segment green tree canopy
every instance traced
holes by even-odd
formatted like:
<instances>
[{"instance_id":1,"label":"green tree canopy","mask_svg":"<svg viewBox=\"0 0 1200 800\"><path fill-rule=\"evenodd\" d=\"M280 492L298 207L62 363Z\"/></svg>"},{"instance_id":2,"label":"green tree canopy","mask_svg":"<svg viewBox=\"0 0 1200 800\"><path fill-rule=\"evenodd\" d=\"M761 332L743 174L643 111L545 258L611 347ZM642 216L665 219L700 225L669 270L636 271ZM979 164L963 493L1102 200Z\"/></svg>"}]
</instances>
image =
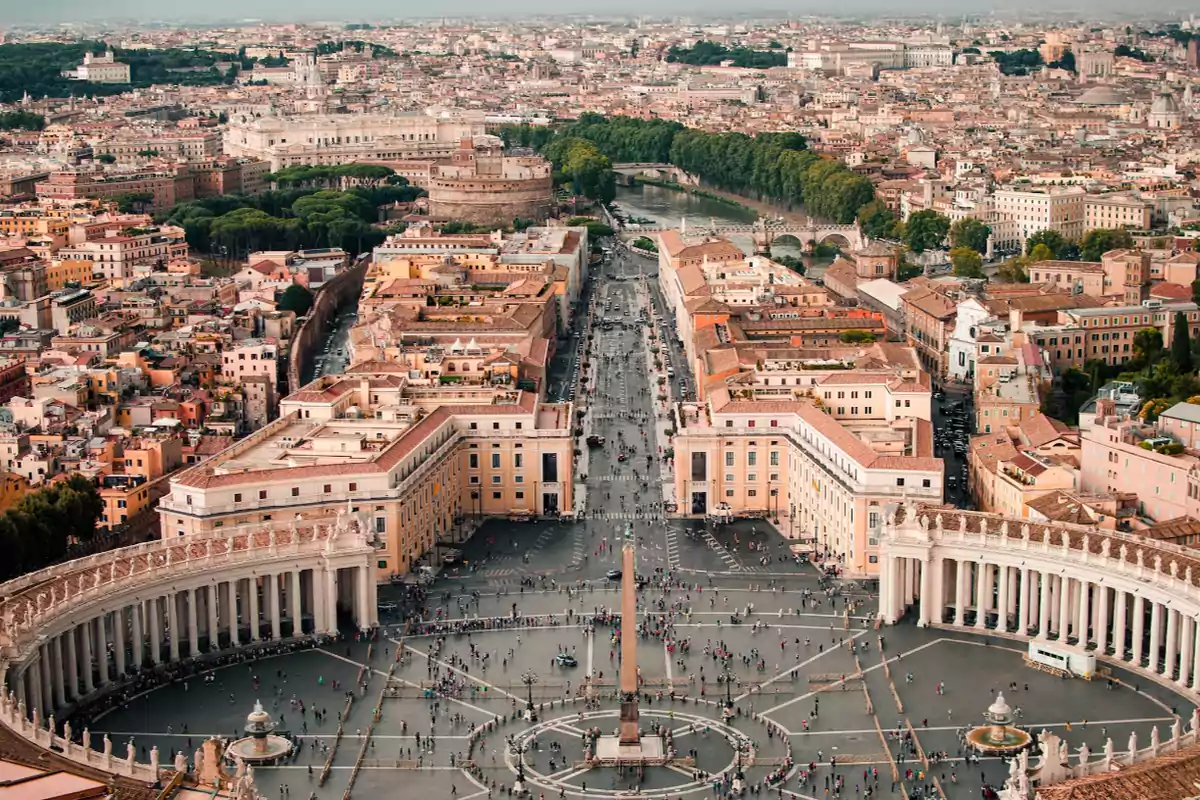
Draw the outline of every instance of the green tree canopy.
<instances>
[{"instance_id":1,"label":"green tree canopy","mask_svg":"<svg viewBox=\"0 0 1200 800\"><path fill-rule=\"evenodd\" d=\"M927 250L941 247L949 231L950 223L948 218L931 210L922 210L911 214L907 220L905 229L906 243L914 253L921 253Z\"/></svg>"},{"instance_id":2,"label":"green tree canopy","mask_svg":"<svg viewBox=\"0 0 1200 800\"><path fill-rule=\"evenodd\" d=\"M865 235L871 238L889 238L895 236L896 217L882 201L873 200L861 206L856 215L859 224Z\"/></svg>"},{"instance_id":3,"label":"green tree canopy","mask_svg":"<svg viewBox=\"0 0 1200 800\"><path fill-rule=\"evenodd\" d=\"M953 265L955 275L964 278L985 278L982 268L982 258L977 250L967 247L957 247L949 250L949 256Z\"/></svg>"},{"instance_id":4,"label":"green tree canopy","mask_svg":"<svg viewBox=\"0 0 1200 800\"><path fill-rule=\"evenodd\" d=\"M1026 255L1032 255L1034 249L1038 244L1043 245L1049 249L1052 259L1059 259L1065 257L1061 255L1066 248L1068 242L1058 231L1047 229L1033 233L1025 242Z\"/></svg>"},{"instance_id":5,"label":"green tree canopy","mask_svg":"<svg viewBox=\"0 0 1200 800\"><path fill-rule=\"evenodd\" d=\"M299 317L308 314L314 304L313 296L309 289L299 284L293 283L281 292L277 298L276 305L277 310L292 311Z\"/></svg>"},{"instance_id":6,"label":"green tree canopy","mask_svg":"<svg viewBox=\"0 0 1200 800\"><path fill-rule=\"evenodd\" d=\"M1171 351L1171 359L1180 373L1188 373L1192 371L1193 364L1191 352L1192 346L1186 314L1182 312L1176 312L1173 319L1173 325Z\"/></svg>"},{"instance_id":7,"label":"green tree canopy","mask_svg":"<svg viewBox=\"0 0 1200 800\"><path fill-rule=\"evenodd\" d=\"M1082 259L1086 261L1100 261L1104 253L1116 249L1133 248L1133 240L1131 235L1126 229L1093 229L1085 234L1080 246Z\"/></svg>"},{"instance_id":8,"label":"green tree canopy","mask_svg":"<svg viewBox=\"0 0 1200 800\"><path fill-rule=\"evenodd\" d=\"M950 226L949 235L953 247L968 247L982 254L986 252L988 239L991 233L991 227L973 218L962 218Z\"/></svg>"}]
</instances>

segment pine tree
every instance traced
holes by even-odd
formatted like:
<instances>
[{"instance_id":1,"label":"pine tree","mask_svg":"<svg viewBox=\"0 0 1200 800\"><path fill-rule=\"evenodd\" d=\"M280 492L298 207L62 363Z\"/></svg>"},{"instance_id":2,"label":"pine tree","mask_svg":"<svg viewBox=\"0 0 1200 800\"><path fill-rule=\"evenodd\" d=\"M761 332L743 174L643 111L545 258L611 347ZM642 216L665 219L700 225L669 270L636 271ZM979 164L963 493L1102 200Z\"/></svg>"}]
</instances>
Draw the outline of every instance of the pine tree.
<instances>
[{"instance_id":1,"label":"pine tree","mask_svg":"<svg viewBox=\"0 0 1200 800\"><path fill-rule=\"evenodd\" d=\"M1171 347L1171 358L1180 373L1188 373L1192 371L1191 345L1186 315L1182 312L1176 312L1174 319L1173 332Z\"/></svg>"}]
</instances>

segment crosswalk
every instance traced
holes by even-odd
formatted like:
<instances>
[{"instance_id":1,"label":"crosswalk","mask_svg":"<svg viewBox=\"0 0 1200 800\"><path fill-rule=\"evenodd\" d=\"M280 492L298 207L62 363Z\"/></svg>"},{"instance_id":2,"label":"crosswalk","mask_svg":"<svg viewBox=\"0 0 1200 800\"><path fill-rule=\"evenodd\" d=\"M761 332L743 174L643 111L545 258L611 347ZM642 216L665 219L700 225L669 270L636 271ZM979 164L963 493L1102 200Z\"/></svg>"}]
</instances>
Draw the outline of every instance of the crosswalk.
<instances>
[{"instance_id":1,"label":"crosswalk","mask_svg":"<svg viewBox=\"0 0 1200 800\"><path fill-rule=\"evenodd\" d=\"M593 479L605 482L632 481L637 480L632 474L619 474L617 475L609 475L589 476L589 481Z\"/></svg>"},{"instance_id":2,"label":"crosswalk","mask_svg":"<svg viewBox=\"0 0 1200 800\"><path fill-rule=\"evenodd\" d=\"M668 564L669 568L676 569L680 567L679 545L677 537L678 533L674 526L667 529L666 538L666 544Z\"/></svg>"},{"instance_id":3,"label":"crosswalk","mask_svg":"<svg viewBox=\"0 0 1200 800\"><path fill-rule=\"evenodd\" d=\"M587 545L584 539L583 530L576 525L573 535L572 562L577 564L581 564L587 553Z\"/></svg>"},{"instance_id":4,"label":"crosswalk","mask_svg":"<svg viewBox=\"0 0 1200 800\"><path fill-rule=\"evenodd\" d=\"M601 512L598 517L588 513L584 519L615 520L646 521L657 521L664 518L662 514L652 515L639 515L631 511L622 511L618 512Z\"/></svg>"},{"instance_id":5,"label":"crosswalk","mask_svg":"<svg viewBox=\"0 0 1200 800\"><path fill-rule=\"evenodd\" d=\"M742 566L738 561L709 531L705 530L702 535L708 545L725 563L730 571L742 571Z\"/></svg>"}]
</instances>

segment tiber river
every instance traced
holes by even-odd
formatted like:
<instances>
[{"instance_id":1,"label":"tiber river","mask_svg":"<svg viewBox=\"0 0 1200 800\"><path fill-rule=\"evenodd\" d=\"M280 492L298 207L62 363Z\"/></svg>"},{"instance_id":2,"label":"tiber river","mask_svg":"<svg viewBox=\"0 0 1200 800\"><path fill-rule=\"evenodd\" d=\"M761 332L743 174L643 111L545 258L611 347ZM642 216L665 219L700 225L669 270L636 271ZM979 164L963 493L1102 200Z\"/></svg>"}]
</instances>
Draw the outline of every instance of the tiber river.
<instances>
[{"instance_id":1,"label":"tiber river","mask_svg":"<svg viewBox=\"0 0 1200 800\"><path fill-rule=\"evenodd\" d=\"M714 225L733 224L745 225L753 224L757 218L756 212L734 205L657 186L640 185L632 187L617 186L616 203L624 215L654 220L656 224L678 228L684 221L689 232L700 232ZM734 234L727 237L749 254L753 253L753 238L751 234ZM801 256L801 247L789 245L776 245L771 249L774 255ZM805 262L818 273L832 260L805 258Z\"/></svg>"}]
</instances>

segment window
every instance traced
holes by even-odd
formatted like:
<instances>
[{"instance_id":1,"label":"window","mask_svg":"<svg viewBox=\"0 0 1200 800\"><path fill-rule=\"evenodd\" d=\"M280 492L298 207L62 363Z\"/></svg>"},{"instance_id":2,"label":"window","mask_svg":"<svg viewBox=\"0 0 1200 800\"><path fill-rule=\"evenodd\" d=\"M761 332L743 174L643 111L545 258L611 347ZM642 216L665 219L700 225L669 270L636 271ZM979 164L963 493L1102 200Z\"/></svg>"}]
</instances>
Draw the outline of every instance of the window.
<instances>
[{"instance_id":1,"label":"window","mask_svg":"<svg viewBox=\"0 0 1200 800\"><path fill-rule=\"evenodd\" d=\"M492 494L492 499L496 500L500 500L502 497L502 492L498 491L494 491Z\"/></svg>"},{"instance_id":2,"label":"window","mask_svg":"<svg viewBox=\"0 0 1200 800\"><path fill-rule=\"evenodd\" d=\"M733 467L735 462L735 454L731 451L727 451L725 454L725 467Z\"/></svg>"},{"instance_id":3,"label":"window","mask_svg":"<svg viewBox=\"0 0 1200 800\"><path fill-rule=\"evenodd\" d=\"M929 479L923 479L922 484L923 488L931 488L931 480Z\"/></svg>"},{"instance_id":4,"label":"window","mask_svg":"<svg viewBox=\"0 0 1200 800\"><path fill-rule=\"evenodd\" d=\"M725 492L725 496L728 497L733 497L734 495L734 490L732 489L726 489Z\"/></svg>"},{"instance_id":5,"label":"window","mask_svg":"<svg viewBox=\"0 0 1200 800\"><path fill-rule=\"evenodd\" d=\"M774 450L770 452L769 459L769 465L773 467L778 467L780 462L779 451Z\"/></svg>"},{"instance_id":6,"label":"window","mask_svg":"<svg viewBox=\"0 0 1200 800\"><path fill-rule=\"evenodd\" d=\"M501 483L501 477L503 476L497 475L493 475L492 478L492 482L493 484L497 484Z\"/></svg>"},{"instance_id":7,"label":"window","mask_svg":"<svg viewBox=\"0 0 1200 800\"><path fill-rule=\"evenodd\" d=\"M903 478L897 478L896 481L896 486L899 487L904 487L905 485L905 479Z\"/></svg>"},{"instance_id":8,"label":"window","mask_svg":"<svg viewBox=\"0 0 1200 800\"><path fill-rule=\"evenodd\" d=\"M357 491L357 485L355 482L351 482L348 486L349 492L353 492Z\"/></svg>"},{"instance_id":9,"label":"window","mask_svg":"<svg viewBox=\"0 0 1200 800\"><path fill-rule=\"evenodd\" d=\"M259 500L266 500L267 498L267 491L265 490L260 490L258 494L259 496Z\"/></svg>"},{"instance_id":10,"label":"window","mask_svg":"<svg viewBox=\"0 0 1200 800\"><path fill-rule=\"evenodd\" d=\"M331 493L332 489L332 488L331 484L325 484L323 487L323 492L326 494Z\"/></svg>"},{"instance_id":11,"label":"window","mask_svg":"<svg viewBox=\"0 0 1200 800\"><path fill-rule=\"evenodd\" d=\"M518 469L523 468L523 454L517 452L514 456L514 467Z\"/></svg>"},{"instance_id":12,"label":"window","mask_svg":"<svg viewBox=\"0 0 1200 800\"><path fill-rule=\"evenodd\" d=\"M235 493L234 497L234 501L235 503L242 502L242 494L240 493Z\"/></svg>"},{"instance_id":13,"label":"window","mask_svg":"<svg viewBox=\"0 0 1200 800\"><path fill-rule=\"evenodd\" d=\"M757 473L747 473L747 482L757 482Z\"/></svg>"},{"instance_id":14,"label":"window","mask_svg":"<svg viewBox=\"0 0 1200 800\"><path fill-rule=\"evenodd\" d=\"M752 451L747 454L747 466L752 467L756 466L757 458L757 453Z\"/></svg>"},{"instance_id":15,"label":"window","mask_svg":"<svg viewBox=\"0 0 1200 800\"><path fill-rule=\"evenodd\" d=\"M746 494L750 497L756 497L757 493L758 492L754 489L749 489Z\"/></svg>"},{"instance_id":16,"label":"window","mask_svg":"<svg viewBox=\"0 0 1200 800\"><path fill-rule=\"evenodd\" d=\"M472 422L470 423L469 424L469 429L472 430L477 430L478 426L476 422Z\"/></svg>"},{"instance_id":17,"label":"window","mask_svg":"<svg viewBox=\"0 0 1200 800\"><path fill-rule=\"evenodd\" d=\"M515 492L515 499L518 500L523 500L524 498L524 492L519 490Z\"/></svg>"},{"instance_id":18,"label":"window","mask_svg":"<svg viewBox=\"0 0 1200 800\"><path fill-rule=\"evenodd\" d=\"M558 483L557 461L558 453L542 453L542 481L546 483Z\"/></svg>"},{"instance_id":19,"label":"window","mask_svg":"<svg viewBox=\"0 0 1200 800\"><path fill-rule=\"evenodd\" d=\"M470 453L469 456L469 469L478 469L478 453Z\"/></svg>"},{"instance_id":20,"label":"window","mask_svg":"<svg viewBox=\"0 0 1200 800\"><path fill-rule=\"evenodd\" d=\"M501 465L500 461L501 457L501 453L491 453L491 467L494 469L498 469Z\"/></svg>"},{"instance_id":21,"label":"window","mask_svg":"<svg viewBox=\"0 0 1200 800\"><path fill-rule=\"evenodd\" d=\"M730 483L734 482L734 475L731 473L725 473L725 482Z\"/></svg>"},{"instance_id":22,"label":"window","mask_svg":"<svg viewBox=\"0 0 1200 800\"><path fill-rule=\"evenodd\" d=\"M493 422L492 424L493 430L499 430L500 428L500 423L498 422Z\"/></svg>"}]
</instances>

